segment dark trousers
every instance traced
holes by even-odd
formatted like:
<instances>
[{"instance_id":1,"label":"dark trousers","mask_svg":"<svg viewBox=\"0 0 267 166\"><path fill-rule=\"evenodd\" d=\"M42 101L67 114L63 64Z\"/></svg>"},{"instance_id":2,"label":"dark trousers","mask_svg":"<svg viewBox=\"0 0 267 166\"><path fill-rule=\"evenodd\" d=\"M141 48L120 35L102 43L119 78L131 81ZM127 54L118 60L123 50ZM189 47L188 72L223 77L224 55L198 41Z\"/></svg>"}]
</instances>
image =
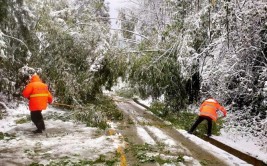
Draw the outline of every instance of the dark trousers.
<instances>
[{"instance_id":1,"label":"dark trousers","mask_svg":"<svg viewBox=\"0 0 267 166\"><path fill-rule=\"evenodd\" d=\"M204 120L207 120L208 122L208 128L207 135L210 136L211 135L212 127L212 119L209 117L203 116L199 116L195 122L192 126L190 130L188 131L191 133L195 130L198 125Z\"/></svg>"},{"instance_id":2,"label":"dark trousers","mask_svg":"<svg viewBox=\"0 0 267 166\"><path fill-rule=\"evenodd\" d=\"M32 122L36 125L37 129L41 131L44 130L45 130L45 126L42 114L41 112L43 111L39 110L37 111L31 111L31 118Z\"/></svg>"}]
</instances>

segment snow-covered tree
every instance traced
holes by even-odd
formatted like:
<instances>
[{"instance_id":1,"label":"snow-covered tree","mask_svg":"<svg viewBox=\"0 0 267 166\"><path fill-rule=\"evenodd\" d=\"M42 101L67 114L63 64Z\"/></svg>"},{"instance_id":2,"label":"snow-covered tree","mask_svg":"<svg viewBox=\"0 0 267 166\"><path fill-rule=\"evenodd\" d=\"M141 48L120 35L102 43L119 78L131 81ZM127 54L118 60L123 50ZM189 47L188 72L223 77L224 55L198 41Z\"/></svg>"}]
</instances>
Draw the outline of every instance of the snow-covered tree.
<instances>
[{"instance_id":1,"label":"snow-covered tree","mask_svg":"<svg viewBox=\"0 0 267 166\"><path fill-rule=\"evenodd\" d=\"M234 114L237 119L233 120L230 116L228 121L240 126L250 125L251 131L264 130L266 115L266 82L267 78L266 69L266 25L267 19L266 15L267 5L265 1L242 0L238 1L230 1L226 0L214 1L189 1L185 0L181 1L163 0L153 1L143 1L135 0L136 8L128 13L133 15L136 18L137 22L135 31L146 36L150 40L142 39L136 52L137 61L133 66L133 79L135 84L150 90L146 91L147 95L158 94L158 89L167 89L159 83L151 85L150 82L159 82L150 73L155 73L160 78L167 78L170 80L179 76L187 93L189 102L195 101L200 102L206 97L206 94L211 95L225 105L226 105L230 113ZM160 70L170 65L181 70L174 73ZM172 100L179 100L179 96L184 96L173 89L173 93L178 93ZM167 91L159 94L167 95ZM172 63L165 64L169 59ZM266 131L261 136L266 136ZM179 85L180 81L174 82ZM170 102L170 98L165 102ZM238 128L242 131L242 126Z\"/></svg>"},{"instance_id":2,"label":"snow-covered tree","mask_svg":"<svg viewBox=\"0 0 267 166\"><path fill-rule=\"evenodd\" d=\"M120 67L115 64L118 56L112 56L115 52L110 46L111 41L109 16L107 7L104 0L52 1L48 0L40 1L23 0L21 1L1 1L1 22L0 41L1 57L0 61L1 65L0 70L1 77L0 79L1 91L10 94L10 100L15 93L19 97L29 75L35 72L41 72L41 76L49 85L54 94L58 100L65 103L82 104L95 97L96 93L101 93L103 86L111 87L122 70L116 70Z\"/></svg>"}]
</instances>

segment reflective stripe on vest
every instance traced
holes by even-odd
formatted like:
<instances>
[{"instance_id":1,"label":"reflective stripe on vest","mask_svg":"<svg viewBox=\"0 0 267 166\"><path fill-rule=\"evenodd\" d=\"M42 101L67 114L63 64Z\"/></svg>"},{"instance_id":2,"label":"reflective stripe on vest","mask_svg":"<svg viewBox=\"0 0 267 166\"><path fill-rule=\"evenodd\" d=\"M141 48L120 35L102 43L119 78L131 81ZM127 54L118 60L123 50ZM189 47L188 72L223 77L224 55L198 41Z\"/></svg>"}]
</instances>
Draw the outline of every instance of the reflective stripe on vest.
<instances>
[{"instance_id":1,"label":"reflective stripe on vest","mask_svg":"<svg viewBox=\"0 0 267 166\"><path fill-rule=\"evenodd\" d=\"M217 107L211 104L205 104L204 107L206 106L213 107L216 111Z\"/></svg>"},{"instance_id":2,"label":"reflective stripe on vest","mask_svg":"<svg viewBox=\"0 0 267 166\"><path fill-rule=\"evenodd\" d=\"M37 97L48 97L48 96L47 92L46 94L34 94L30 95L30 98Z\"/></svg>"}]
</instances>

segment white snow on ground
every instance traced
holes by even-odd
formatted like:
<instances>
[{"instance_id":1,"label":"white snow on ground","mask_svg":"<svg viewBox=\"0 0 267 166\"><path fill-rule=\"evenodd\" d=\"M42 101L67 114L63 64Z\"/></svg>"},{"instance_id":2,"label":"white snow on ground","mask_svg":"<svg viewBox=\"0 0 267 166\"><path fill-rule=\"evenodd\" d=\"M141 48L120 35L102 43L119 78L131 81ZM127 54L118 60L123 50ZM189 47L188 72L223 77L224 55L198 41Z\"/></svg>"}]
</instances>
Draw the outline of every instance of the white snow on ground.
<instances>
[{"instance_id":1,"label":"white snow on ground","mask_svg":"<svg viewBox=\"0 0 267 166\"><path fill-rule=\"evenodd\" d=\"M170 137L165 134L159 129L153 126L146 126L146 128L158 138L160 142L162 142L166 145L170 146L174 146L177 145L175 141Z\"/></svg>"},{"instance_id":2,"label":"white snow on ground","mask_svg":"<svg viewBox=\"0 0 267 166\"><path fill-rule=\"evenodd\" d=\"M1 154L0 161L0 165L4 165L12 159L12 162L19 163L25 165L38 161L42 164L48 164L50 158L57 159L67 156L71 157L72 161L79 160L95 160L101 155L106 155L109 153L115 154L116 150L119 146L123 146L120 138L118 134L111 136L107 136L95 128L87 127L83 124L78 124L74 122L65 122L61 120L45 120L46 128L46 133L40 134L32 134L32 131L37 128L30 122L20 124L16 124L16 119L26 118L30 113L28 109L25 105L21 105L16 109L8 109L7 112L8 116L5 116L0 122L0 132L11 134L15 134L15 138L11 139L5 138L4 140L0 140L0 150ZM44 117L50 113L64 113L64 111L52 108L48 108L48 110L42 112Z\"/></svg>"},{"instance_id":3,"label":"white snow on ground","mask_svg":"<svg viewBox=\"0 0 267 166\"><path fill-rule=\"evenodd\" d=\"M156 144L154 140L153 141L153 137L152 139L151 136L147 133L143 127L137 126L137 133L140 138L146 143L148 144L155 145Z\"/></svg>"},{"instance_id":4,"label":"white snow on ground","mask_svg":"<svg viewBox=\"0 0 267 166\"><path fill-rule=\"evenodd\" d=\"M254 144L259 141L255 139L258 139L256 138L244 138L237 134L230 134L224 131L224 130L220 130L221 134L220 136L211 136L215 139L227 145L239 150L240 151L256 158L267 163L267 153L263 153L267 151L267 145L261 147Z\"/></svg>"},{"instance_id":5,"label":"white snow on ground","mask_svg":"<svg viewBox=\"0 0 267 166\"><path fill-rule=\"evenodd\" d=\"M226 162L229 166L237 166L235 165L242 166L251 166L251 164L249 164L246 162L232 155L225 151L224 151L209 143L191 134L188 134L187 131L183 130L176 130L179 132L185 136L185 137L194 142L201 147L206 150L212 153L213 154L217 155L218 157L219 158Z\"/></svg>"}]
</instances>

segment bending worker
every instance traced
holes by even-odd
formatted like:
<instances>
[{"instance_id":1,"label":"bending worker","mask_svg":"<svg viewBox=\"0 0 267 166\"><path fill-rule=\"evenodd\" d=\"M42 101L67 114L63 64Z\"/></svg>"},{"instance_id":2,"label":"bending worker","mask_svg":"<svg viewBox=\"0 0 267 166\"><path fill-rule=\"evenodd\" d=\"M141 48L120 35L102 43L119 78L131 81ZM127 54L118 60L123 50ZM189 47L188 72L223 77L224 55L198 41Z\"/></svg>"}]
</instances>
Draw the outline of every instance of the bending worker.
<instances>
[{"instance_id":1,"label":"bending worker","mask_svg":"<svg viewBox=\"0 0 267 166\"><path fill-rule=\"evenodd\" d=\"M217 113L218 110L222 111L224 115L224 117L226 116L227 112L225 108L219 104L219 102L212 98L208 98L201 104L200 108L200 112L199 116L188 132L188 133L192 134L193 132L196 128L203 120L207 120L208 122L208 128L207 135L210 136L211 136L212 128L212 120L216 122L218 116Z\"/></svg>"}]
</instances>

